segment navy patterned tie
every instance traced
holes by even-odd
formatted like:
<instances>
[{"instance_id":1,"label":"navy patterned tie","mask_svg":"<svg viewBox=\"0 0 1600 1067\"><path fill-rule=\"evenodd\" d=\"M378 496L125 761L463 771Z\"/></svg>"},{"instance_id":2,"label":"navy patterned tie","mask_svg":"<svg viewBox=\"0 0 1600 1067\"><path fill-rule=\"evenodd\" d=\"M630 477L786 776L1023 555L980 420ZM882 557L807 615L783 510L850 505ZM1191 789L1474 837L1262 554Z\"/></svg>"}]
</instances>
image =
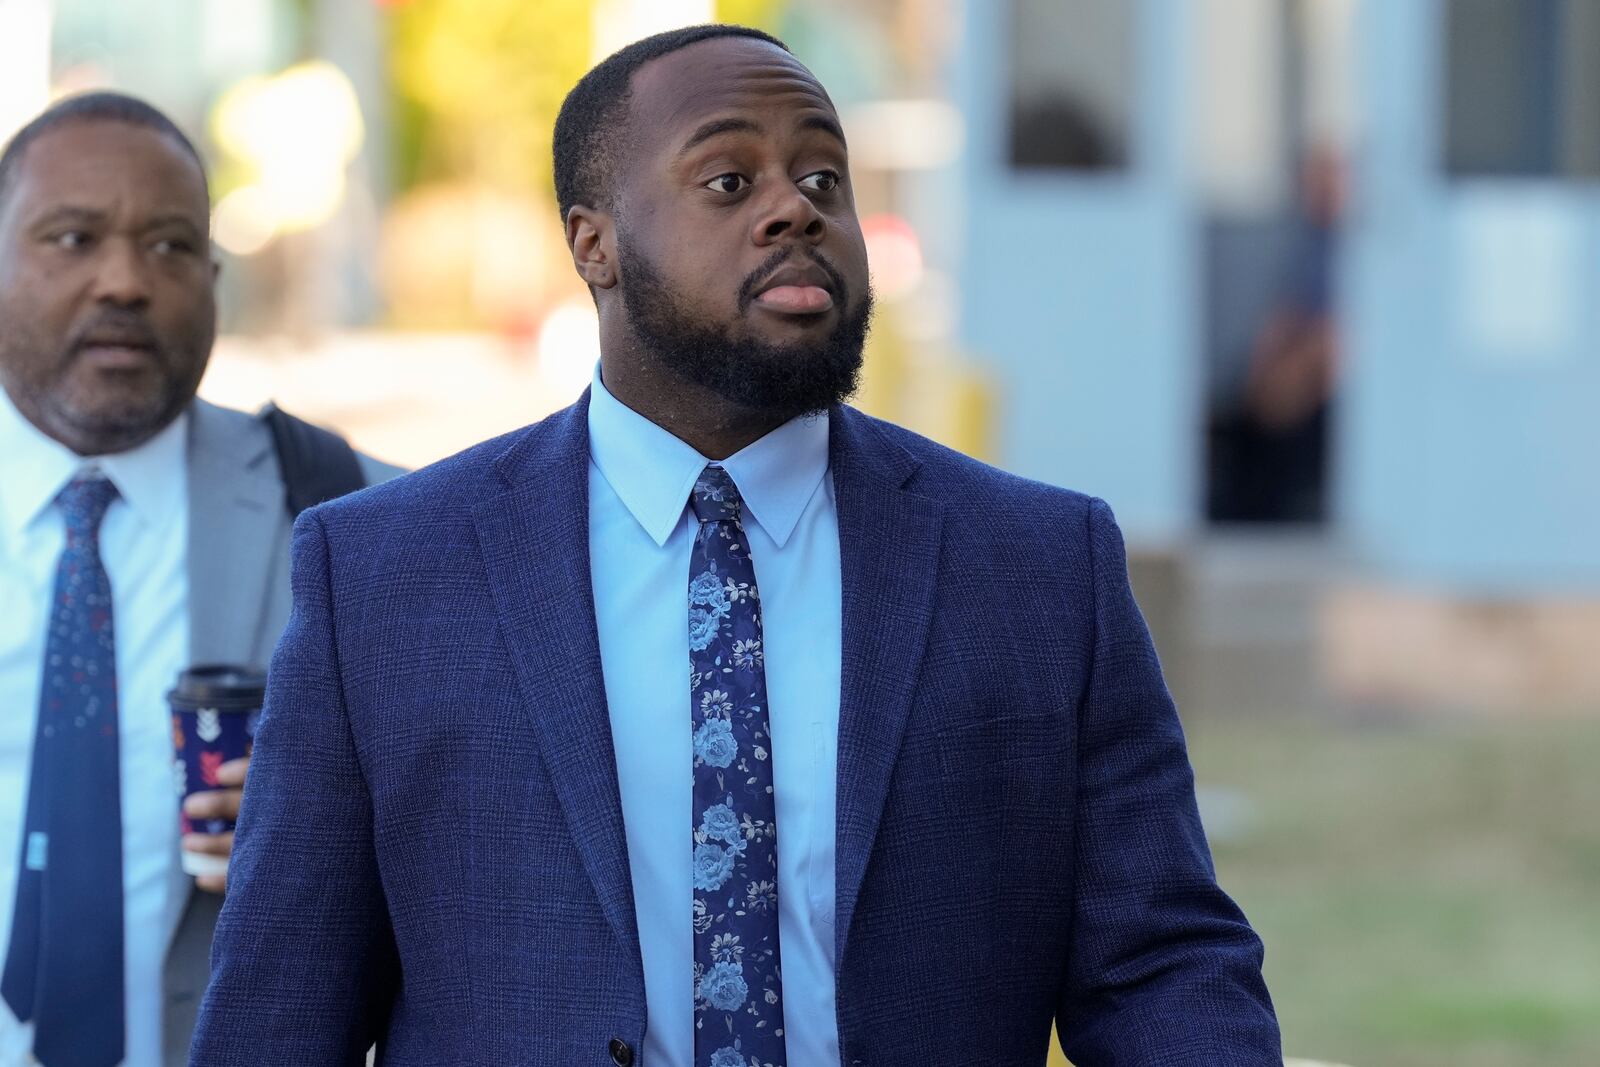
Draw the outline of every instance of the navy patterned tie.
<instances>
[{"instance_id":1,"label":"navy patterned tie","mask_svg":"<svg viewBox=\"0 0 1600 1067\"><path fill-rule=\"evenodd\" d=\"M708 465L692 490L691 505L700 523L691 557L688 618L693 730L693 884L695 1067L785 1067L779 943L777 836L759 593L740 514L742 500L725 470Z\"/></svg>"},{"instance_id":2,"label":"navy patterned tie","mask_svg":"<svg viewBox=\"0 0 1600 1067\"><path fill-rule=\"evenodd\" d=\"M113 1067L124 1055L123 891L118 743L118 708L111 588L100 557L98 528L117 490L103 477L82 477L69 484L55 501L66 519L66 544L59 559L47 640L12 931L0 992L20 1020L35 1023L34 1055L44 1067Z\"/></svg>"}]
</instances>

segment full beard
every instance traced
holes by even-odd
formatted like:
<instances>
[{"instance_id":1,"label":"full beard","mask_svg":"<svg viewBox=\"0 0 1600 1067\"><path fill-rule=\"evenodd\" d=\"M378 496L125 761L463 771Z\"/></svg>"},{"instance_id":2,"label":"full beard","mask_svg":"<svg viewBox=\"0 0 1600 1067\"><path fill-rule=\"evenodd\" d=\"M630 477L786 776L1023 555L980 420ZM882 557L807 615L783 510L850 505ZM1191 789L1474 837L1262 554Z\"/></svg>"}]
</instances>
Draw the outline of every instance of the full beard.
<instances>
[{"instance_id":1,"label":"full beard","mask_svg":"<svg viewBox=\"0 0 1600 1067\"><path fill-rule=\"evenodd\" d=\"M644 348L678 379L705 389L754 416L777 422L818 413L851 397L858 385L873 304L870 288L853 307L839 271L819 255L802 251L781 251L744 281L738 298L742 313L755 298L755 286L792 256L803 255L829 274L837 305L843 309L833 330L818 342L774 344L736 335L691 313L652 262L619 237L619 265L627 283L625 306L630 328Z\"/></svg>"}]
</instances>

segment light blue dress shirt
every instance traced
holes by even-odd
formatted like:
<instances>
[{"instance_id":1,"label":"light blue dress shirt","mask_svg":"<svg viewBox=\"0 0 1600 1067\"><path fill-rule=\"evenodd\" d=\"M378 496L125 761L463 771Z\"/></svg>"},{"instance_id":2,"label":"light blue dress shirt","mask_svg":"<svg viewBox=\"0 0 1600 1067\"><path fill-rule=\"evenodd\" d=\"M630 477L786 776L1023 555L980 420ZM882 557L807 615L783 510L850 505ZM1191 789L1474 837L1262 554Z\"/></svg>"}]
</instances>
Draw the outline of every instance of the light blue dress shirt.
<instances>
[{"instance_id":1,"label":"light blue dress shirt","mask_svg":"<svg viewBox=\"0 0 1600 1067\"><path fill-rule=\"evenodd\" d=\"M694 519L686 510L690 491L707 458L611 396L596 373L590 404L589 535L594 602L640 938L648 1017L640 1067L693 1067L692 773L687 591ZM792 420L722 462L744 499L744 522L761 595L778 835L780 936L788 1067L839 1067L834 950L836 773L841 661L841 574L836 502L828 465L828 418L824 416Z\"/></svg>"}]
</instances>

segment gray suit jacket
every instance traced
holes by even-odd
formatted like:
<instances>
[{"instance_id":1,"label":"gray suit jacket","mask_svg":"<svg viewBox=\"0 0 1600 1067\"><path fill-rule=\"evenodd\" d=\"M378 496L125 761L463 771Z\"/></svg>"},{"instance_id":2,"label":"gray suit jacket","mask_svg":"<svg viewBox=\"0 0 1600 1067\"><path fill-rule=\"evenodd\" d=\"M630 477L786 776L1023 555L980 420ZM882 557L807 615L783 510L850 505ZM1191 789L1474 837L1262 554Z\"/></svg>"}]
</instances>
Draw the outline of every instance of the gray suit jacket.
<instances>
[{"instance_id":1,"label":"gray suit jacket","mask_svg":"<svg viewBox=\"0 0 1600 1067\"><path fill-rule=\"evenodd\" d=\"M261 418L196 400L191 409L188 435L190 663L267 664L290 610L289 557L291 523L271 432ZM189 897L168 949L164 975L163 1046L166 1067L186 1065L194 1023L209 974L210 942L223 897L191 888ZM402 470L361 456L361 467L369 485L392 478Z\"/></svg>"}]
</instances>

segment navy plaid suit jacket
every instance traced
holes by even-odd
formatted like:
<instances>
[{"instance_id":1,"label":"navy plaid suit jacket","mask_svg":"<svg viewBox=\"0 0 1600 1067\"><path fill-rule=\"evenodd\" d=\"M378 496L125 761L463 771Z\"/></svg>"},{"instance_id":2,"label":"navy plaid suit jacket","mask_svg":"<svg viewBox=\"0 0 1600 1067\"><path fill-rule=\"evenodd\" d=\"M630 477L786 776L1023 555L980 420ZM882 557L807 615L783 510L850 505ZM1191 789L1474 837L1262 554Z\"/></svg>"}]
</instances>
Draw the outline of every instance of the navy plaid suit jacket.
<instances>
[{"instance_id":1,"label":"navy plaid suit jacket","mask_svg":"<svg viewBox=\"0 0 1600 1067\"><path fill-rule=\"evenodd\" d=\"M639 1048L647 1016L626 849L592 605L587 544L587 398L546 420L408 476L306 512L294 529L294 614L276 653L192 1061L198 1067L359 1064L376 1041L381 1064L607 1065L615 1039ZM844 600L837 842L837 1015L844 1065L1042 1065L1053 1020L1077 1065L1276 1065L1282 1062L1256 935L1215 882L1178 719L1128 585L1121 535L1103 502L997 471L846 407L832 412L831 468L839 510Z\"/></svg>"}]
</instances>

